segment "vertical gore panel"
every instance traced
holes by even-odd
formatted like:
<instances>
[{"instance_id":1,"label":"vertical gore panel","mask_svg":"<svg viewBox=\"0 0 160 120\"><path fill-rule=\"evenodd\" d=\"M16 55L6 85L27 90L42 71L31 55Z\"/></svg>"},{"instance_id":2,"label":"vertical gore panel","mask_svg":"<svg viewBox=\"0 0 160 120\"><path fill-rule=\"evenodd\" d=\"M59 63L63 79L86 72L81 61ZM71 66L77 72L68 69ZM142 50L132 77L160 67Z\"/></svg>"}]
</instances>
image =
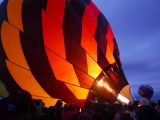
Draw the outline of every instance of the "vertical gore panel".
<instances>
[{"instance_id":1,"label":"vertical gore panel","mask_svg":"<svg viewBox=\"0 0 160 120\"><path fill-rule=\"evenodd\" d=\"M59 22L62 26L63 23L63 21L65 6L65 0L47 0L47 5L46 12L50 14L52 18L53 16L54 20L55 18L57 22L58 20L58 24Z\"/></svg>"},{"instance_id":2,"label":"vertical gore panel","mask_svg":"<svg viewBox=\"0 0 160 120\"><path fill-rule=\"evenodd\" d=\"M97 18L101 12L99 10L92 1L88 4L89 8L95 16Z\"/></svg>"},{"instance_id":3,"label":"vertical gore panel","mask_svg":"<svg viewBox=\"0 0 160 120\"><path fill-rule=\"evenodd\" d=\"M18 66L6 60L6 64L8 68L8 69L16 82L17 82L18 85L25 90L26 90L32 94L33 95L40 95L46 97L50 97L42 88L37 82L30 71L20 67L21 66Z\"/></svg>"},{"instance_id":4,"label":"vertical gore panel","mask_svg":"<svg viewBox=\"0 0 160 120\"><path fill-rule=\"evenodd\" d=\"M63 27L64 37L65 41L66 55L67 61L71 62L70 63L75 65L85 72L87 72L87 67L86 56L84 50L82 50L81 45L81 41L82 27L82 23L81 19L74 11L69 4L67 4L65 9L65 13Z\"/></svg>"},{"instance_id":5,"label":"vertical gore panel","mask_svg":"<svg viewBox=\"0 0 160 120\"><path fill-rule=\"evenodd\" d=\"M88 30L86 26L85 25L84 23L82 26L82 32L81 45L83 48L84 49L85 49L88 54L96 61L97 61L97 45L96 41L92 35Z\"/></svg>"},{"instance_id":6,"label":"vertical gore panel","mask_svg":"<svg viewBox=\"0 0 160 120\"><path fill-rule=\"evenodd\" d=\"M26 3L27 4L23 4L23 19L24 29L24 33L21 32L21 42L24 53L25 56L29 66L32 72L37 72L49 77L50 78L54 80L54 78L52 70L47 57L46 53L43 39L42 24L42 15L41 17L42 7L40 6L36 6L36 10L33 5L32 7L31 5Z\"/></svg>"},{"instance_id":7,"label":"vertical gore panel","mask_svg":"<svg viewBox=\"0 0 160 120\"><path fill-rule=\"evenodd\" d=\"M91 32L92 35L94 35L96 31L97 23L97 17L99 17L94 15L94 14L90 9L89 5L87 5L85 9L83 17L82 16L83 26L85 24L90 32Z\"/></svg>"},{"instance_id":8,"label":"vertical gore panel","mask_svg":"<svg viewBox=\"0 0 160 120\"><path fill-rule=\"evenodd\" d=\"M106 57L108 61L110 64L114 64L116 62L114 58L113 53L110 48L108 44L107 43L106 56Z\"/></svg>"},{"instance_id":9,"label":"vertical gore panel","mask_svg":"<svg viewBox=\"0 0 160 120\"><path fill-rule=\"evenodd\" d=\"M0 71L0 80L4 83L6 88L9 93L11 93L17 90L18 90L22 89L20 87L14 80L7 68L6 64L5 63L5 59L1 58L3 59L0 59L0 63L4 65L2 66L1 64Z\"/></svg>"},{"instance_id":10,"label":"vertical gore panel","mask_svg":"<svg viewBox=\"0 0 160 120\"><path fill-rule=\"evenodd\" d=\"M110 25L108 25L108 31L106 35L107 43L107 44L109 47L112 53L113 53L114 49L114 34L113 33Z\"/></svg>"},{"instance_id":11,"label":"vertical gore panel","mask_svg":"<svg viewBox=\"0 0 160 120\"><path fill-rule=\"evenodd\" d=\"M69 36L65 36L65 42L66 52L67 62L68 60L71 64L75 65L80 69L86 73L87 73L87 64L86 55L85 51L81 49L81 46L75 43Z\"/></svg>"},{"instance_id":12,"label":"vertical gore panel","mask_svg":"<svg viewBox=\"0 0 160 120\"><path fill-rule=\"evenodd\" d=\"M2 23L2 19L0 17L0 80L2 81L6 88L9 93L14 92L12 91L21 89L14 80L10 74L5 63L5 59L8 59L5 53L4 49L2 45L1 35L2 31L1 32L2 28L1 29L2 25L1 27Z\"/></svg>"},{"instance_id":13,"label":"vertical gore panel","mask_svg":"<svg viewBox=\"0 0 160 120\"><path fill-rule=\"evenodd\" d=\"M94 78L97 78L99 74L100 74L102 70L99 66L96 61L95 61L87 54L86 53L87 58L88 72L88 74Z\"/></svg>"},{"instance_id":14,"label":"vertical gore panel","mask_svg":"<svg viewBox=\"0 0 160 120\"><path fill-rule=\"evenodd\" d=\"M66 102L72 102L73 100L77 100L75 96L73 94L63 82L55 80L50 84L51 83L48 83L48 78L43 76L40 74L35 74L36 78L37 78L41 81L43 82L41 83L45 83L47 82L48 84L45 84L46 88L45 91L51 96L53 97L51 98L58 98L64 100Z\"/></svg>"},{"instance_id":15,"label":"vertical gore panel","mask_svg":"<svg viewBox=\"0 0 160 120\"><path fill-rule=\"evenodd\" d=\"M48 57L46 53L43 39L42 22L42 6L37 6L37 4L36 4L33 6L26 4L24 4L23 7L23 14L24 32L26 33L21 33L21 37L23 49L26 58L30 68L34 76L41 86L48 94L54 98L57 98L62 99L67 102L71 101L69 100L71 99L75 100L76 98L71 91L67 88L63 82L59 81L57 81L54 75L48 59ZM36 5L36 10L35 8Z\"/></svg>"},{"instance_id":16,"label":"vertical gore panel","mask_svg":"<svg viewBox=\"0 0 160 120\"><path fill-rule=\"evenodd\" d=\"M89 90L79 87L68 84L64 84L71 90L69 91L73 91L72 92L76 97L78 99L86 99L88 95L89 91Z\"/></svg>"},{"instance_id":17,"label":"vertical gore panel","mask_svg":"<svg viewBox=\"0 0 160 120\"><path fill-rule=\"evenodd\" d=\"M105 35L107 34L108 28L109 23L108 22L103 14L100 14L98 17L98 23L97 27L101 30L102 34Z\"/></svg>"},{"instance_id":18,"label":"vertical gore panel","mask_svg":"<svg viewBox=\"0 0 160 120\"><path fill-rule=\"evenodd\" d=\"M112 31L110 25L108 25L108 31L106 35L107 43L106 55L106 59L107 58L109 63L112 64L114 64L116 62L113 54L114 48L114 36Z\"/></svg>"},{"instance_id":19,"label":"vertical gore panel","mask_svg":"<svg viewBox=\"0 0 160 120\"><path fill-rule=\"evenodd\" d=\"M108 27L108 23L102 14L100 14L97 19L98 19L97 27L95 35L95 39L97 40L97 43L100 47L104 55L105 53L106 55L107 44L106 35Z\"/></svg>"},{"instance_id":20,"label":"vertical gore panel","mask_svg":"<svg viewBox=\"0 0 160 120\"><path fill-rule=\"evenodd\" d=\"M74 68L74 69L78 78L79 82L81 87L88 89L90 89L94 81L94 78L92 77L80 70L75 67Z\"/></svg>"},{"instance_id":21,"label":"vertical gore panel","mask_svg":"<svg viewBox=\"0 0 160 120\"><path fill-rule=\"evenodd\" d=\"M45 47L46 47L54 52L60 56L64 58L66 58L65 50L64 39L62 27L53 19L48 15L47 15L45 11L42 11L42 20L43 28L43 32Z\"/></svg>"},{"instance_id":22,"label":"vertical gore panel","mask_svg":"<svg viewBox=\"0 0 160 120\"><path fill-rule=\"evenodd\" d=\"M80 85L75 72L73 67L72 64L69 63L63 58L50 51L46 49L47 54L51 65L52 69L57 80L63 81L63 82L72 84L77 86L81 86Z\"/></svg>"},{"instance_id":23,"label":"vertical gore panel","mask_svg":"<svg viewBox=\"0 0 160 120\"><path fill-rule=\"evenodd\" d=\"M98 27L95 35L95 39L97 40L97 44L101 50L102 52L102 54L106 55L107 43L105 36L103 35L100 29L102 28Z\"/></svg>"},{"instance_id":24,"label":"vertical gore panel","mask_svg":"<svg viewBox=\"0 0 160 120\"><path fill-rule=\"evenodd\" d=\"M99 65L103 70L106 69L110 68L110 66L106 58L103 53L99 47L100 46L96 46L98 47L98 63Z\"/></svg>"},{"instance_id":25,"label":"vertical gore panel","mask_svg":"<svg viewBox=\"0 0 160 120\"><path fill-rule=\"evenodd\" d=\"M80 44L81 40L82 28L82 23L80 15L79 17L78 15L74 10L69 4L66 4L64 19L63 25L64 35L66 36L67 33L70 37L71 36L72 39L79 44Z\"/></svg>"},{"instance_id":26,"label":"vertical gore panel","mask_svg":"<svg viewBox=\"0 0 160 120\"><path fill-rule=\"evenodd\" d=\"M9 0L8 2L7 9L8 19L10 23L18 28L22 31L23 31L22 16L22 8L23 0Z\"/></svg>"},{"instance_id":27,"label":"vertical gore panel","mask_svg":"<svg viewBox=\"0 0 160 120\"><path fill-rule=\"evenodd\" d=\"M72 7L77 13L80 17L82 17L86 6L86 4L85 0L70 0L70 4Z\"/></svg>"},{"instance_id":28,"label":"vertical gore panel","mask_svg":"<svg viewBox=\"0 0 160 120\"><path fill-rule=\"evenodd\" d=\"M114 40L114 50L113 54L115 58L116 62L119 66L121 66L120 55L117 43L115 39Z\"/></svg>"},{"instance_id":29,"label":"vertical gore panel","mask_svg":"<svg viewBox=\"0 0 160 120\"><path fill-rule=\"evenodd\" d=\"M2 43L3 46L6 54L9 60L16 64L17 64L26 68L27 69L29 69L29 67L27 63L22 50L21 43L20 39L19 30L18 30L11 25L4 21L2 25L1 31Z\"/></svg>"}]
</instances>

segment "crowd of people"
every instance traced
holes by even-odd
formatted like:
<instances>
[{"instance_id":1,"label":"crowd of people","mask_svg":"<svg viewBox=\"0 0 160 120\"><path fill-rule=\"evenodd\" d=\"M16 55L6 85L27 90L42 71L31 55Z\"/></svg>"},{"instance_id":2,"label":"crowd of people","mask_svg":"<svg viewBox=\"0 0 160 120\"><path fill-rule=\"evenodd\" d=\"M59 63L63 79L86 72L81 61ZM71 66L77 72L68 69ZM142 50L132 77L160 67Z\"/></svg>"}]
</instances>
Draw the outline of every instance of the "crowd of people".
<instances>
[{"instance_id":1,"label":"crowd of people","mask_svg":"<svg viewBox=\"0 0 160 120\"><path fill-rule=\"evenodd\" d=\"M42 100L36 99L33 100L30 94L26 91L20 91L18 92L9 96L5 98L1 98L0 101L0 120L160 120L160 101L157 102L159 103L153 103L151 104L147 99L143 98L138 102L138 101L131 102L127 105L123 105L123 104L119 102L112 104L106 103L102 103L91 101L87 101L84 106L83 108L79 108L76 104L72 103L66 103L64 106L61 100L58 100L56 104L47 108L43 102Z\"/></svg>"}]
</instances>

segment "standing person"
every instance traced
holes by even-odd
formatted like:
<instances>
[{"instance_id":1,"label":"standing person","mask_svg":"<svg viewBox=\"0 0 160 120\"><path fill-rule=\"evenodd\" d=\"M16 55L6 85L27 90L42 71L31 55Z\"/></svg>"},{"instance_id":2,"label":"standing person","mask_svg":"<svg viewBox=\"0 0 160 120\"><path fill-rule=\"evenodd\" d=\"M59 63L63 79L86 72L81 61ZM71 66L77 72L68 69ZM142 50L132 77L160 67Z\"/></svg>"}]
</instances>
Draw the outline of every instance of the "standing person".
<instances>
[{"instance_id":1,"label":"standing person","mask_svg":"<svg viewBox=\"0 0 160 120\"><path fill-rule=\"evenodd\" d=\"M63 105L62 100L58 100L55 105L56 106L54 106L57 120L62 120L62 119L61 115L63 110L63 106L61 105Z\"/></svg>"},{"instance_id":2,"label":"standing person","mask_svg":"<svg viewBox=\"0 0 160 120\"><path fill-rule=\"evenodd\" d=\"M131 117L133 120L137 120L136 117L136 111L135 113L136 108L134 102L129 102L128 106L127 107L126 113L128 113Z\"/></svg>"},{"instance_id":3,"label":"standing person","mask_svg":"<svg viewBox=\"0 0 160 120\"><path fill-rule=\"evenodd\" d=\"M62 120L76 120L76 119L78 112L76 107L75 104L71 103L66 104L64 106L64 111L63 109L61 116L62 114Z\"/></svg>"}]
</instances>

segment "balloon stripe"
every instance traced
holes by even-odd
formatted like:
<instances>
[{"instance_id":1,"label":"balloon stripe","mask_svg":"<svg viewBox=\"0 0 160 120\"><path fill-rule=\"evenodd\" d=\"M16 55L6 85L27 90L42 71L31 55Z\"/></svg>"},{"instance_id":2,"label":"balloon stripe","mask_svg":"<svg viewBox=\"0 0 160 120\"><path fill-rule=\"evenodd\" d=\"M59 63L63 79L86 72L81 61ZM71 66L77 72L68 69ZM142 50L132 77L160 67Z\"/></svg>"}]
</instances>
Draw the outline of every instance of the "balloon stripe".
<instances>
[{"instance_id":1,"label":"balloon stripe","mask_svg":"<svg viewBox=\"0 0 160 120\"><path fill-rule=\"evenodd\" d=\"M63 49L64 45L63 47L63 37L60 37L56 34L60 34L61 31L60 24L58 26L58 23L54 22L56 21L50 18L52 17L49 17L48 13L45 12L45 13L42 12L42 14L45 14L45 15L42 15L44 17L46 17L44 16L47 15L45 16L48 18L43 18L44 19L48 19L46 22L51 25L47 25L49 26L47 27L52 26L54 25L55 27L48 30L50 31L46 32L43 28L43 31L47 33L47 34L53 30L51 29L55 29L56 31L49 34L49 35L46 39L45 36L47 35L44 36L44 40L46 44L46 48L49 49L57 54L65 59L66 58L62 55L60 54L62 53L58 52L58 50L53 47L50 47L52 45L53 46L53 44L56 48L58 46L59 49ZM53 42L54 40L53 36L54 38L54 36L58 36L57 39L55 38L56 41L58 38L58 41ZM50 44L49 44L46 42L47 40L48 37L48 42L50 39ZM81 48L83 50L84 54L85 52L86 51ZM57 33L58 29L60 32ZM46 23L43 24L43 25L44 26ZM75 44L76 44L75 40L74 43ZM52 64L51 61L50 64ZM84 85L82 84L81 84L82 86ZM76 65L75 63L74 66ZM88 44L90 44L89 42Z\"/></svg>"},{"instance_id":2,"label":"balloon stripe","mask_svg":"<svg viewBox=\"0 0 160 120\"><path fill-rule=\"evenodd\" d=\"M90 2L89 2L88 6L90 10L90 12L91 10L94 16L95 14L95 18L97 18L101 12L99 10L92 1Z\"/></svg>"},{"instance_id":3,"label":"balloon stripe","mask_svg":"<svg viewBox=\"0 0 160 120\"><path fill-rule=\"evenodd\" d=\"M87 52L87 54L88 52L90 56L97 62L97 45L96 41L90 32L85 25L84 21L83 23L82 21L82 34L81 41L81 45Z\"/></svg>"},{"instance_id":4,"label":"balloon stripe","mask_svg":"<svg viewBox=\"0 0 160 120\"><path fill-rule=\"evenodd\" d=\"M47 0L47 5L46 12L50 14L52 16L62 25L63 23L64 12L65 8L65 4L66 0Z\"/></svg>"},{"instance_id":5,"label":"balloon stripe","mask_svg":"<svg viewBox=\"0 0 160 120\"><path fill-rule=\"evenodd\" d=\"M70 0L69 3L79 16L82 18L82 17L84 13L85 7L86 9L86 3L87 5L86 1L82 0Z\"/></svg>"},{"instance_id":6,"label":"balloon stripe","mask_svg":"<svg viewBox=\"0 0 160 120\"><path fill-rule=\"evenodd\" d=\"M25 90L26 90L31 93L37 95L41 95L46 97L50 97L41 87L37 82L30 71L17 66L17 65L14 64L7 60L6 59L6 63L8 70L9 70L11 75L12 75L14 79L17 83L20 86Z\"/></svg>"},{"instance_id":7,"label":"balloon stripe","mask_svg":"<svg viewBox=\"0 0 160 120\"><path fill-rule=\"evenodd\" d=\"M22 31L23 31L22 18L22 6L23 0L19 0L13 1L15 0L9 0L8 2L7 9L8 19L10 23L17 27Z\"/></svg>"},{"instance_id":8,"label":"balloon stripe","mask_svg":"<svg viewBox=\"0 0 160 120\"><path fill-rule=\"evenodd\" d=\"M1 34L2 32L1 31L2 27L1 29L2 25L2 21L3 22L2 18L0 18L0 79L5 86L7 90L9 93L13 91L13 90L17 90L20 89L20 88L14 80L10 74L7 68L5 63L5 59L8 59L5 53L4 49L2 45Z\"/></svg>"},{"instance_id":9,"label":"balloon stripe","mask_svg":"<svg viewBox=\"0 0 160 120\"><path fill-rule=\"evenodd\" d=\"M110 67L110 65L102 51L100 47L97 45L97 49L98 51L97 55L98 59L97 62L102 69L102 70L107 71Z\"/></svg>"},{"instance_id":10,"label":"balloon stripe","mask_svg":"<svg viewBox=\"0 0 160 120\"><path fill-rule=\"evenodd\" d=\"M88 4L85 9L85 10L84 14L82 18L83 24L85 24L92 34L93 36L95 34L97 25L97 19L96 21L97 16L94 15L90 9L89 11L90 8Z\"/></svg>"},{"instance_id":11,"label":"balloon stripe","mask_svg":"<svg viewBox=\"0 0 160 120\"><path fill-rule=\"evenodd\" d=\"M101 72L102 70L98 64L86 53L87 58L88 72L89 75L96 79Z\"/></svg>"},{"instance_id":12,"label":"balloon stripe","mask_svg":"<svg viewBox=\"0 0 160 120\"><path fill-rule=\"evenodd\" d=\"M86 73L85 73L79 69L75 66L74 69L79 81L81 87L83 88L90 89L95 79L93 77L93 75L92 77L90 73L90 75Z\"/></svg>"},{"instance_id":13,"label":"balloon stripe","mask_svg":"<svg viewBox=\"0 0 160 120\"><path fill-rule=\"evenodd\" d=\"M76 97L78 99L87 99L87 98L89 91L89 90L82 88L74 86L67 84L65 84L72 92Z\"/></svg>"},{"instance_id":14,"label":"balloon stripe","mask_svg":"<svg viewBox=\"0 0 160 120\"><path fill-rule=\"evenodd\" d=\"M50 24L52 22L52 24L55 23L56 24L55 19L53 19L53 17L50 17L50 20L52 19L52 21L50 21ZM54 50L53 48L51 48L52 50L53 51L55 52L61 56L58 52L56 52L56 50ZM93 41L93 39L92 42L89 42L88 44L92 44ZM48 19L50 15L48 15L47 11L46 14L48 16ZM50 36L50 39L51 37L57 36L55 35L53 36L53 33L52 36ZM53 28L52 29L49 29L51 32ZM74 41L74 44L77 44L75 43L76 41ZM58 37L55 40L58 40ZM59 37L59 39L63 39ZM94 47L97 48L95 47L96 45L94 45ZM50 26L53 26L53 25L50 25ZM49 44L47 45L47 48ZM93 55L91 55L89 52L90 55L93 56ZM93 54L96 54L96 53L93 53ZM56 34L56 32L54 34ZM57 33L58 35L59 33ZM97 43L95 42L95 44ZM73 44L72 46L74 46ZM60 28L57 28L60 29ZM62 48L63 46L61 47ZM97 52L97 51L94 51ZM94 55L97 56L97 55ZM78 60L79 61L79 59ZM49 22L49 21L48 21ZM58 24L58 23L57 23ZM59 24L60 25L60 24ZM58 27L58 26L57 26ZM68 33L67 33L68 34ZM51 34L50 34L51 35ZM93 38L94 39L94 38ZM58 46L58 45L57 45ZM49 47L50 48L50 47ZM87 51L88 52L88 51ZM62 56L63 57L63 56ZM72 63L73 64L73 63ZM76 65L77 65L77 64Z\"/></svg>"},{"instance_id":15,"label":"balloon stripe","mask_svg":"<svg viewBox=\"0 0 160 120\"><path fill-rule=\"evenodd\" d=\"M24 56L23 51L21 45L19 33L19 30L18 30L9 24L5 21L4 21L1 28L1 34L2 44L4 48L6 54L9 60L15 62L13 63L19 64L24 67L28 69L29 69L29 67ZM12 37L12 38L10 37L11 35Z\"/></svg>"},{"instance_id":16,"label":"balloon stripe","mask_svg":"<svg viewBox=\"0 0 160 120\"><path fill-rule=\"evenodd\" d=\"M106 57L108 61L110 64L114 64L116 62L114 58L113 53L111 50L109 46L109 44L107 44L106 55Z\"/></svg>"},{"instance_id":17,"label":"balloon stripe","mask_svg":"<svg viewBox=\"0 0 160 120\"><path fill-rule=\"evenodd\" d=\"M53 20L49 16L45 11L42 11L42 20L43 30L44 42L45 46L46 46L52 50L53 51L54 51L64 58L66 58L65 48L64 41L63 31L62 27Z\"/></svg>"},{"instance_id":18,"label":"balloon stripe","mask_svg":"<svg viewBox=\"0 0 160 120\"><path fill-rule=\"evenodd\" d=\"M66 51L66 55L67 61L71 62L72 64L76 64L80 69L81 67L83 71L87 72L87 65L86 56L84 52L83 51L80 46L81 42L82 26L82 22L78 15L74 12L72 7L68 4L67 3L65 10L64 20L63 25L64 38ZM81 62L81 63L79 62L80 60ZM76 43L78 44L75 44Z\"/></svg>"},{"instance_id":19,"label":"balloon stripe","mask_svg":"<svg viewBox=\"0 0 160 120\"><path fill-rule=\"evenodd\" d=\"M112 26L108 25L108 30L106 36L107 42L108 44L106 45L108 45L110 49L112 54L113 54L114 48L114 35L111 29L111 27Z\"/></svg>"},{"instance_id":20,"label":"balloon stripe","mask_svg":"<svg viewBox=\"0 0 160 120\"><path fill-rule=\"evenodd\" d=\"M73 99L77 99L75 98L74 98L73 93L72 93L67 89L69 88L66 88L64 84L68 84L69 83L64 83L60 81L57 81L56 78L53 82L52 80L52 84L48 84L48 89L45 91L48 91L50 95L54 98L58 98L66 100ZM23 79L24 80L29 80L31 82L30 80L31 80L31 78L30 76L29 73L31 73L31 71L25 68L23 68L23 67L13 63L7 60L6 61L7 65L9 69L12 74L12 76L13 76L18 78L13 78L17 81L18 79L19 81L18 80L19 84L24 84L20 86L23 88L29 88L30 90L30 87L26 87L27 85L22 83L24 83ZM34 74L34 75L43 82L45 82L49 79L48 77L38 73ZM24 76L19 76L15 75L17 73L19 73L17 74L22 73L25 77L24 79L20 78ZM34 89L35 91L35 87L38 85L35 86L34 84L34 87L32 87L31 89ZM44 96L44 94L40 94L44 97L48 97L49 96ZM29 74L26 77L25 75L27 73ZM34 92L31 92L33 95L36 95L36 93L34 94L32 93ZM59 93L56 92L58 89ZM72 86L75 86L71 84L69 84ZM37 88L36 91L39 92ZM30 78L30 79L28 79L26 78L29 78L30 77ZM17 72L18 70L20 72ZM32 83L28 83L30 84ZM83 89L85 89L84 87ZM63 96L62 94L63 92ZM33 83L32 85L33 86Z\"/></svg>"},{"instance_id":21,"label":"balloon stripe","mask_svg":"<svg viewBox=\"0 0 160 120\"><path fill-rule=\"evenodd\" d=\"M95 40L96 38L97 43L100 47L104 55L106 55L107 43L107 41L105 35L107 32L108 23L106 23L106 22L103 15L101 14L100 14L97 19L97 27L95 35Z\"/></svg>"},{"instance_id":22,"label":"balloon stripe","mask_svg":"<svg viewBox=\"0 0 160 120\"><path fill-rule=\"evenodd\" d=\"M24 32L21 32L20 35L22 48L28 64L32 72L33 71L39 71L39 72L44 74L54 80L55 78L52 71L51 67L49 63L48 58L45 51L43 38L42 23L42 19L41 21L42 15L41 17L42 8L41 6L37 6L36 11L35 8L28 5L29 4L24 4L23 7L23 20ZM41 69L42 68L44 69Z\"/></svg>"},{"instance_id":23,"label":"balloon stripe","mask_svg":"<svg viewBox=\"0 0 160 120\"><path fill-rule=\"evenodd\" d=\"M57 80L59 80L65 82L70 83L74 85L80 86L78 79L74 70L74 66L73 68L72 64L69 63L65 60L61 58L49 50L46 49L47 54L51 65L52 69Z\"/></svg>"}]
</instances>

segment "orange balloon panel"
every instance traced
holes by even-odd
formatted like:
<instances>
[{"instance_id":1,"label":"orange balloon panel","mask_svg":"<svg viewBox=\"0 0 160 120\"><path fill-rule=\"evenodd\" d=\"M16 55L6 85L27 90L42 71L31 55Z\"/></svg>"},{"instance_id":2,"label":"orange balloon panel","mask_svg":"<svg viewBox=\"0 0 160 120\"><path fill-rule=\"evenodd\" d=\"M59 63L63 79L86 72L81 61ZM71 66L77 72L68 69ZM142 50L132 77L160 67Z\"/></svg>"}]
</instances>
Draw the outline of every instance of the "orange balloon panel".
<instances>
[{"instance_id":1,"label":"orange balloon panel","mask_svg":"<svg viewBox=\"0 0 160 120\"><path fill-rule=\"evenodd\" d=\"M87 5L85 9L84 14L82 19L84 24L88 27L92 35L94 35L96 31L97 23L97 22L96 18L98 15L98 13L96 17L95 16L95 15L90 9L88 5Z\"/></svg>"},{"instance_id":2,"label":"orange balloon panel","mask_svg":"<svg viewBox=\"0 0 160 120\"><path fill-rule=\"evenodd\" d=\"M87 54L86 53L87 58L88 70L88 74L94 78L96 79L101 72L102 70L96 62L97 61L95 61Z\"/></svg>"},{"instance_id":3,"label":"orange balloon panel","mask_svg":"<svg viewBox=\"0 0 160 120\"><path fill-rule=\"evenodd\" d=\"M52 68L56 78L61 81L66 82L64 83L69 83L75 85L80 86L79 82L73 67L72 64L69 63L64 59L50 51L46 49L47 54Z\"/></svg>"},{"instance_id":4,"label":"orange balloon panel","mask_svg":"<svg viewBox=\"0 0 160 120\"><path fill-rule=\"evenodd\" d=\"M110 26L109 24L108 29L108 31L106 35L108 45L111 50L112 55L113 54L114 48L114 35Z\"/></svg>"},{"instance_id":5,"label":"orange balloon panel","mask_svg":"<svg viewBox=\"0 0 160 120\"><path fill-rule=\"evenodd\" d=\"M12 76L19 86L20 86L25 90L26 90L34 95L40 95L46 97L50 97L43 89L38 83L30 71L23 68L14 64L7 60L6 61L6 62L8 69L10 72Z\"/></svg>"},{"instance_id":6,"label":"orange balloon panel","mask_svg":"<svg viewBox=\"0 0 160 120\"><path fill-rule=\"evenodd\" d=\"M88 29L85 25L85 23L83 23L82 26L82 32L81 45L86 51L89 55L90 54L91 57L96 61L97 61L97 45L96 41L93 37L89 30Z\"/></svg>"},{"instance_id":7,"label":"orange balloon panel","mask_svg":"<svg viewBox=\"0 0 160 120\"><path fill-rule=\"evenodd\" d=\"M46 11L50 16L51 14L51 18L52 16L56 21L62 25L63 24L63 20L65 9L65 0L49 0L47 2L47 6Z\"/></svg>"},{"instance_id":8,"label":"orange balloon panel","mask_svg":"<svg viewBox=\"0 0 160 120\"><path fill-rule=\"evenodd\" d=\"M114 64L116 62L114 58L113 53L110 48L109 45L107 45L106 56L107 59L110 64Z\"/></svg>"},{"instance_id":9,"label":"orange balloon panel","mask_svg":"<svg viewBox=\"0 0 160 120\"><path fill-rule=\"evenodd\" d=\"M66 58L65 49L64 41L63 30L61 26L56 21L52 19L52 17L48 15L45 11L42 11L42 17L43 31L45 46L54 52L58 54L65 59Z\"/></svg>"},{"instance_id":10,"label":"orange balloon panel","mask_svg":"<svg viewBox=\"0 0 160 120\"><path fill-rule=\"evenodd\" d=\"M24 56L21 45L19 30L14 27L5 21L2 23L1 32L1 38L3 47L7 56L9 60L17 64L26 68L27 69L29 69L29 67Z\"/></svg>"},{"instance_id":11,"label":"orange balloon panel","mask_svg":"<svg viewBox=\"0 0 160 120\"><path fill-rule=\"evenodd\" d=\"M10 23L22 31L23 31L22 15L22 6L23 0L8 0L8 4L7 9L8 19Z\"/></svg>"}]
</instances>

